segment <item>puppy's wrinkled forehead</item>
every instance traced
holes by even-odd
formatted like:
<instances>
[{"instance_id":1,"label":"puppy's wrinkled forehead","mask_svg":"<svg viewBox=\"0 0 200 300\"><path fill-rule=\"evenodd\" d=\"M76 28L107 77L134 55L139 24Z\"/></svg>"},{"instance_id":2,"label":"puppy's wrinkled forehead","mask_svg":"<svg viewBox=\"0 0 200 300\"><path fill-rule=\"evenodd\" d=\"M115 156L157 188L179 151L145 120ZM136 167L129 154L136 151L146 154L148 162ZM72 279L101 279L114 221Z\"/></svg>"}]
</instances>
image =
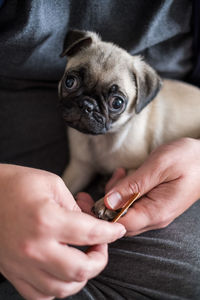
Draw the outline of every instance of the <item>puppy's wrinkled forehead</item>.
<instances>
[{"instance_id":1,"label":"puppy's wrinkled forehead","mask_svg":"<svg viewBox=\"0 0 200 300\"><path fill-rule=\"evenodd\" d=\"M83 91L99 95L105 99L106 89L108 94L117 92L125 97L127 101L127 111L135 110L136 114L138 114L155 98L162 86L162 81L158 74L151 66L144 62L140 56L132 56L127 51L112 43L102 41L99 35L93 32L76 30L70 30L65 38L63 50L60 56L66 56L68 60L65 72L59 84L59 95L62 96L62 87L66 88L65 84L67 75L72 77L77 75L72 73L74 72L79 73L80 69L84 70L82 76L78 76L77 81L80 83L78 91L80 92L80 86ZM69 95L65 91L64 96ZM110 85L110 93L108 91Z\"/></svg>"},{"instance_id":2,"label":"puppy's wrinkled forehead","mask_svg":"<svg viewBox=\"0 0 200 300\"><path fill-rule=\"evenodd\" d=\"M84 75L84 80L88 87L89 87L95 83L97 88L100 86L110 86L114 84L118 85L122 91L127 92L134 93L133 79L133 75L129 66L133 65L131 60L130 62L130 55L125 51L112 44L103 42L99 42L81 51L75 56L70 59L67 65L66 70L78 70L82 69L85 70Z\"/></svg>"}]
</instances>

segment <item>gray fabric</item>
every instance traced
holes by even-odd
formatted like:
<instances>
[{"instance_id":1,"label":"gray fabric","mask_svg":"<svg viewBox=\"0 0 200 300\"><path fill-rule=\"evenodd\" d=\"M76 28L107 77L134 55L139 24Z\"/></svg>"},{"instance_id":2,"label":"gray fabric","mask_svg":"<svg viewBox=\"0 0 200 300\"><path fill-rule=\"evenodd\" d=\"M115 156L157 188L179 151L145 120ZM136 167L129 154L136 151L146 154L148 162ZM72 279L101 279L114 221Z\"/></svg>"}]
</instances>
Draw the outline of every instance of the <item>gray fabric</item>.
<instances>
[{"instance_id":1,"label":"gray fabric","mask_svg":"<svg viewBox=\"0 0 200 300\"><path fill-rule=\"evenodd\" d=\"M149 299L170 300L200 300L200 294L200 220L199 216L200 210L200 202L197 203L165 229L148 232L135 237L124 238L114 243L109 246L109 263L105 270L96 278L90 281L84 289L76 295L67 298L70 300L143 300ZM22 299L8 282L3 282L0 287L0 299L5 300L20 300Z\"/></svg>"},{"instance_id":2,"label":"gray fabric","mask_svg":"<svg viewBox=\"0 0 200 300\"><path fill-rule=\"evenodd\" d=\"M108 266L102 274L95 279L91 281L85 289L77 295L70 298L70 300L103 299L115 300L150 299L174 300L189 299L200 299L200 225L200 220L199 216L200 208L200 202L198 202L184 214L169 226L165 229L148 232L135 237L125 238L111 245L109 251L110 257Z\"/></svg>"},{"instance_id":3,"label":"gray fabric","mask_svg":"<svg viewBox=\"0 0 200 300\"><path fill-rule=\"evenodd\" d=\"M0 9L0 161L46 169L61 175L67 160L67 144L64 126L57 103L57 91L55 87L63 72L66 61L58 57L62 47L63 40L68 28L75 28L93 30L99 32L105 40L113 41L134 54L140 53L163 76L181 79L185 79L192 70L191 4L190 0L168 0L164 1L132 0L88 0L70 1L42 0L28 1L6 0ZM148 232L136 237L123 239L109 246L110 256L108 266L102 274L89 282L87 286L79 294L68 298L72 300L107 299L115 300L128 299L200 299L200 252L199 248L200 240L200 203L198 202L184 214L176 220L166 229ZM7 300L17 300L22 299L11 285L6 281L0 284L0 299Z\"/></svg>"},{"instance_id":4,"label":"gray fabric","mask_svg":"<svg viewBox=\"0 0 200 300\"><path fill-rule=\"evenodd\" d=\"M147 60L164 76L169 75L176 78L183 78L187 73L191 71L192 63L191 61L192 51L191 47L192 39L190 32L191 14L191 1L187 0L172 0L164 1L156 0L152 1L144 0L139 1L133 0L99 0L59 1L53 0L45 1L24 1L8 0L4 4L0 11L0 23L1 29L0 50L0 75L5 77L41 80L58 80L62 74L65 62L59 58L65 33L69 27L82 29L93 30L100 33L104 40L112 41L125 48L133 54L139 53L144 55Z\"/></svg>"}]
</instances>

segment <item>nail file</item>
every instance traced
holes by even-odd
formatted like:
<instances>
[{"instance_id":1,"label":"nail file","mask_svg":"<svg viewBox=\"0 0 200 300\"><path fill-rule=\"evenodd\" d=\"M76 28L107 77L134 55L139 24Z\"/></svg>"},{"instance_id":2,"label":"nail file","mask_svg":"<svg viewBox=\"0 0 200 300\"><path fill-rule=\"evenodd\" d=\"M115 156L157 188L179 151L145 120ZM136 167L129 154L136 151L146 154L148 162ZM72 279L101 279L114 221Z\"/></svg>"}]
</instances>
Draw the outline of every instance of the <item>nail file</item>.
<instances>
[{"instance_id":1,"label":"nail file","mask_svg":"<svg viewBox=\"0 0 200 300\"><path fill-rule=\"evenodd\" d=\"M140 194L141 193L135 193L137 194L133 194L133 195L125 204L120 211L111 222L113 223L117 222L130 206L139 198Z\"/></svg>"}]
</instances>

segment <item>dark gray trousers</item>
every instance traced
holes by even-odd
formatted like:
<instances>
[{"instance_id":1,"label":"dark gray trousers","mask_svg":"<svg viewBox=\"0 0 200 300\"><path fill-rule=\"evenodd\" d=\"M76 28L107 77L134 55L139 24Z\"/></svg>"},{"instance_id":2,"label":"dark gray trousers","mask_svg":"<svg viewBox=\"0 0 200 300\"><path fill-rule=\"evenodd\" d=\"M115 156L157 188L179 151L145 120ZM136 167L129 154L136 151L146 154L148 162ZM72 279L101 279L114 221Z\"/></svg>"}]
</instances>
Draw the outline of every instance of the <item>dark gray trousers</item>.
<instances>
[{"instance_id":1,"label":"dark gray trousers","mask_svg":"<svg viewBox=\"0 0 200 300\"><path fill-rule=\"evenodd\" d=\"M124 299L133 300L155 299L164 300L181 300L185 299L200 300L200 204L200 200L165 229L150 231L135 237L124 238L114 243L109 245L109 262L105 270L96 278L90 280L84 289L76 295L67 298L71 300L120 300ZM9 282L3 282L0 286L0 299L5 300L20 300L22 299Z\"/></svg>"}]
</instances>

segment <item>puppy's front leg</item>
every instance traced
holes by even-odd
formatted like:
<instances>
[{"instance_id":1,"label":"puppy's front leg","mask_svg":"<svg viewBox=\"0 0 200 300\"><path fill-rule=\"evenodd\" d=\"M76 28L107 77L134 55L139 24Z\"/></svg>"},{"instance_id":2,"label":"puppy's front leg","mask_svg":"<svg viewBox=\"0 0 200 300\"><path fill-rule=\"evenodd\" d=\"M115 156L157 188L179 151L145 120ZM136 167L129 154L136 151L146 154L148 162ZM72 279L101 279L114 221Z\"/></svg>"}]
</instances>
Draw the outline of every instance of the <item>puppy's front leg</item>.
<instances>
[{"instance_id":1,"label":"puppy's front leg","mask_svg":"<svg viewBox=\"0 0 200 300\"><path fill-rule=\"evenodd\" d=\"M67 187L68 187L72 194L76 195L75 194L80 191L84 189L83 188L87 186L87 185L90 181L94 173L93 168L86 163L82 161L78 160L72 159L67 167L64 172L62 177Z\"/></svg>"}]
</instances>

